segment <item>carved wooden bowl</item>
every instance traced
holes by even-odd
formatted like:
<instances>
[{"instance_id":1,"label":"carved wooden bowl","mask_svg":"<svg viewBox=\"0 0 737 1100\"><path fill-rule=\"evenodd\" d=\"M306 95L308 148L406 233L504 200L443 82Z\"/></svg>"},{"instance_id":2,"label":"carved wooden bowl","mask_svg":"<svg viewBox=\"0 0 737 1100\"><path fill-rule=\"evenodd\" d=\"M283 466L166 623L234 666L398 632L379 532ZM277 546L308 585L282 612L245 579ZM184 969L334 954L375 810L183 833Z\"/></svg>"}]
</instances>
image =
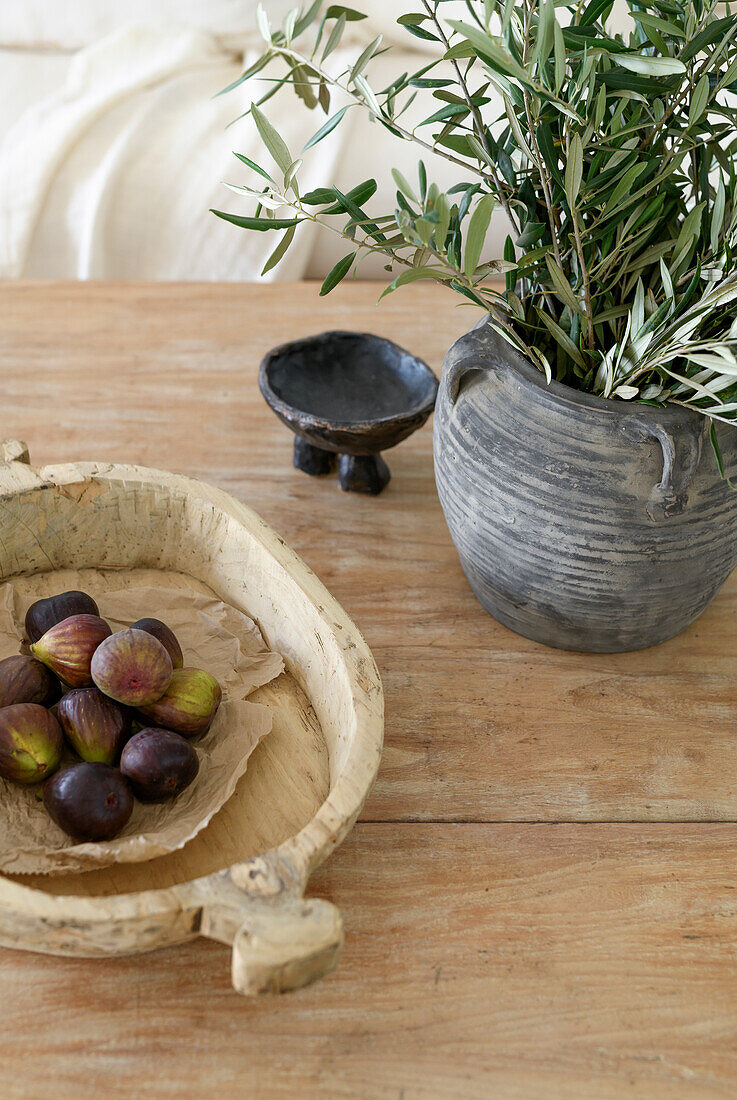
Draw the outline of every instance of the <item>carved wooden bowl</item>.
<instances>
[{"instance_id":1,"label":"carved wooden bowl","mask_svg":"<svg viewBox=\"0 0 737 1100\"><path fill-rule=\"evenodd\" d=\"M287 343L272 350L260 364L259 385L264 398L281 420L295 433L293 464L310 475L323 475L333 471L337 457L339 482L343 490L378 495L390 481L390 471L380 452L397 445L425 423L433 410L438 389L438 380L428 364L387 339L368 333L333 331Z\"/></svg>"},{"instance_id":2,"label":"carved wooden bowl","mask_svg":"<svg viewBox=\"0 0 737 1100\"><path fill-rule=\"evenodd\" d=\"M254 512L225 493L192 479L142 467L87 463L31 468L24 445L9 441L0 451L0 502L4 534L0 545L0 581L32 587L34 574L56 572L63 591L65 570L90 569L90 593L94 596L94 571L157 571L158 583L200 592L210 591L256 620L268 645L283 655L287 672L249 697L272 707L274 728L255 751L233 796L202 832L179 851L141 864L122 864L81 874L50 876L0 876L0 944L59 955L100 956L137 953L182 942L200 935L232 945L232 983L241 994L295 989L323 975L336 965L343 939L340 912L328 901L303 898L309 875L347 834L364 804L379 766L383 729L383 694L375 661L357 629L312 572Z\"/></svg>"}]
</instances>

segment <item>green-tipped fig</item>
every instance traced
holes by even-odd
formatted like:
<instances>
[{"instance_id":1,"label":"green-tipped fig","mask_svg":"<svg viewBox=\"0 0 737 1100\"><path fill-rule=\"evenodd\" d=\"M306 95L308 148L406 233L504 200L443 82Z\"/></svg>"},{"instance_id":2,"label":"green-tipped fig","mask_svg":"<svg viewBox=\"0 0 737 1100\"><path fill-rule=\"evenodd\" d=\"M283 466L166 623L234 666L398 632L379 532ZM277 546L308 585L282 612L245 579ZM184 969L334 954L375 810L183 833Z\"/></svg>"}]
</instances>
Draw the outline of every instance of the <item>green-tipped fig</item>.
<instances>
[{"instance_id":1,"label":"green-tipped fig","mask_svg":"<svg viewBox=\"0 0 737 1100\"><path fill-rule=\"evenodd\" d=\"M117 703L107 697L96 687L73 689L63 696L57 708L58 719L65 735L73 748L82 759L89 762L99 762L112 765L117 764L123 747L130 736L132 723L130 713Z\"/></svg>"},{"instance_id":2,"label":"green-tipped fig","mask_svg":"<svg viewBox=\"0 0 737 1100\"><path fill-rule=\"evenodd\" d=\"M93 598L81 591L72 590L38 600L29 607L25 619L25 627L28 638L31 643L35 642L52 627L72 615L85 614L99 616L99 609Z\"/></svg>"},{"instance_id":3,"label":"green-tipped fig","mask_svg":"<svg viewBox=\"0 0 737 1100\"><path fill-rule=\"evenodd\" d=\"M152 704L139 708L140 714L150 723L154 723L159 727L171 730L186 737L200 736L209 729L221 701L222 693L218 681L210 674L197 668L182 668L174 671L169 685L164 695Z\"/></svg>"},{"instance_id":4,"label":"green-tipped fig","mask_svg":"<svg viewBox=\"0 0 737 1100\"><path fill-rule=\"evenodd\" d=\"M33 703L49 708L60 698L61 690L58 680L46 666L32 657L19 654L10 656L0 662L0 708L19 703Z\"/></svg>"},{"instance_id":5,"label":"green-tipped fig","mask_svg":"<svg viewBox=\"0 0 737 1100\"><path fill-rule=\"evenodd\" d=\"M135 796L143 803L160 803L176 797L192 783L199 770L199 762L197 754L188 741L181 736L168 730L155 728L143 728L130 739L123 750L120 762L121 771L131 784Z\"/></svg>"},{"instance_id":6,"label":"green-tipped fig","mask_svg":"<svg viewBox=\"0 0 737 1100\"><path fill-rule=\"evenodd\" d=\"M102 641L111 635L111 629L105 620L96 615L80 614L68 617L48 630L31 648L32 654L71 687L83 687L92 683L91 668L92 656Z\"/></svg>"},{"instance_id":7,"label":"green-tipped fig","mask_svg":"<svg viewBox=\"0 0 737 1100\"><path fill-rule=\"evenodd\" d=\"M43 802L50 816L63 831L77 841L105 841L116 837L129 821L133 808L133 798L129 784L118 769L99 762L82 762L62 768L43 785Z\"/></svg>"},{"instance_id":8,"label":"green-tipped fig","mask_svg":"<svg viewBox=\"0 0 737 1100\"><path fill-rule=\"evenodd\" d=\"M34 703L17 703L0 710L0 774L3 778L24 784L33 784L45 779L53 773L59 765L62 753L63 739L61 728L54 716L42 706Z\"/></svg>"},{"instance_id":9,"label":"green-tipped fig","mask_svg":"<svg viewBox=\"0 0 737 1100\"><path fill-rule=\"evenodd\" d=\"M161 697L168 687L172 674L172 661L166 649L158 639L146 631L130 628L115 633L103 642L94 654L91 667L93 681L104 694L124 705L138 707L151 703Z\"/></svg>"},{"instance_id":10,"label":"green-tipped fig","mask_svg":"<svg viewBox=\"0 0 737 1100\"><path fill-rule=\"evenodd\" d=\"M178 640L172 630L163 622L154 618L143 618L132 624L131 629L138 629L151 634L159 640L168 652L172 662L173 670L183 667L183 653Z\"/></svg>"}]
</instances>

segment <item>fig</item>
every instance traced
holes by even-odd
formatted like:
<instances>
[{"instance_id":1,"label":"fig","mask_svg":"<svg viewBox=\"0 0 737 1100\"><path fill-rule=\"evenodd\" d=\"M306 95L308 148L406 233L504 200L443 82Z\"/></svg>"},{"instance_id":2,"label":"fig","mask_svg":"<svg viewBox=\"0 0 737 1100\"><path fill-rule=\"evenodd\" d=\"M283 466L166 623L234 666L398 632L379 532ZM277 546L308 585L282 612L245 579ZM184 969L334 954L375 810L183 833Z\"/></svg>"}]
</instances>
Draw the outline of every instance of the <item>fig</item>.
<instances>
[{"instance_id":1,"label":"fig","mask_svg":"<svg viewBox=\"0 0 737 1100\"><path fill-rule=\"evenodd\" d=\"M155 702L139 708L139 712L148 723L154 723L159 727L174 731L186 737L202 735L210 728L221 700L222 694L219 682L210 674L195 667L174 670L167 691Z\"/></svg>"},{"instance_id":2,"label":"fig","mask_svg":"<svg viewBox=\"0 0 737 1100\"><path fill-rule=\"evenodd\" d=\"M97 687L109 697L125 705L139 707L153 702L162 696L169 684L172 674L172 661L164 645L150 633L139 629L127 628L112 635L103 642L95 652L91 666L92 678Z\"/></svg>"},{"instance_id":3,"label":"fig","mask_svg":"<svg viewBox=\"0 0 737 1100\"><path fill-rule=\"evenodd\" d=\"M99 609L93 598L81 591L72 590L38 600L31 605L26 613L25 622L26 633L30 642L36 642L49 629L70 616L80 614L99 616Z\"/></svg>"},{"instance_id":4,"label":"fig","mask_svg":"<svg viewBox=\"0 0 737 1100\"><path fill-rule=\"evenodd\" d=\"M3 778L26 784L36 783L50 776L60 764L63 746L63 738L61 728L55 717L44 707L35 703L16 703L0 710L0 774Z\"/></svg>"},{"instance_id":5,"label":"fig","mask_svg":"<svg viewBox=\"0 0 737 1100\"><path fill-rule=\"evenodd\" d=\"M130 713L95 687L73 689L63 696L57 708L57 715L63 731L74 750L84 761L117 764L123 747L130 735L132 723Z\"/></svg>"},{"instance_id":6,"label":"fig","mask_svg":"<svg viewBox=\"0 0 737 1100\"><path fill-rule=\"evenodd\" d=\"M120 762L120 770L130 783L136 797L143 803L160 803L176 797L192 783L199 770L198 754L185 738L169 730L148 727L141 730L130 739L123 749Z\"/></svg>"},{"instance_id":7,"label":"fig","mask_svg":"<svg viewBox=\"0 0 737 1100\"><path fill-rule=\"evenodd\" d=\"M0 708L19 703L34 703L46 707L52 706L60 697L61 689L58 680L46 666L32 657L19 654L10 656L0 662Z\"/></svg>"},{"instance_id":8,"label":"fig","mask_svg":"<svg viewBox=\"0 0 737 1100\"><path fill-rule=\"evenodd\" d=\"M32 654L71 687L83 687L92 683L91 666L92 656L102 641L110 636L112 632L107 622L98 616L89 614L78 614L66 618L49 629L31 647Z\"/></svg>"},{"instance_id":9,"label":"fig","mask_svg":"<svg viewBox=\"0 0 737 1100\"><path fill-rule=\"evenodd\" d=\"M43 785L43 802L52 820L73 839L81 841L101 841L113 839L129 821L133 808L133 796L128 782L118 769L100 762L80 762L61 769Z\"/></svg>"},{"instance_id":10,"label":"fig","mask_svg":"<svg viewBox=\"0 0 737 1100\"><path fill-rule=\"evenodd\" d=\"M166 649L171 659L173 668L177 669L183 667L183 653L178 640L172 630L163 622L154 618L143 618L132 624L131 629L136 629L144 631L156 637Z\"/></svg>"}]
</instances>

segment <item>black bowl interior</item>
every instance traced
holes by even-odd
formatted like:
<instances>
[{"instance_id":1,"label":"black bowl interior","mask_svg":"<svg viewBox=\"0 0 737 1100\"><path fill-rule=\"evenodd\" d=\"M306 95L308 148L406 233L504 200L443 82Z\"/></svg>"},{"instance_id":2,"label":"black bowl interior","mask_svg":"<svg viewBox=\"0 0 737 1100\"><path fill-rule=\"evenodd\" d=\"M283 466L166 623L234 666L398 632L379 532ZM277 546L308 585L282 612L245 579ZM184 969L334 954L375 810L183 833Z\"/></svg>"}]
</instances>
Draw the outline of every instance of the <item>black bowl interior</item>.
<instances>
[{"instance_id":1,"label":"black bowl interior","mask_svg":"<svg viewBox=\"0 0 737 1100\"><path fill-rule=\"evenodd\" d=\"M294 410L335 423L352 424L382 420L405 415L434 400L438 381L424 363L390 342L369 334L337 332L325 334L286 346L272 355L266 365L267 380L276 397Z\"/></svg>"}]
</instances>

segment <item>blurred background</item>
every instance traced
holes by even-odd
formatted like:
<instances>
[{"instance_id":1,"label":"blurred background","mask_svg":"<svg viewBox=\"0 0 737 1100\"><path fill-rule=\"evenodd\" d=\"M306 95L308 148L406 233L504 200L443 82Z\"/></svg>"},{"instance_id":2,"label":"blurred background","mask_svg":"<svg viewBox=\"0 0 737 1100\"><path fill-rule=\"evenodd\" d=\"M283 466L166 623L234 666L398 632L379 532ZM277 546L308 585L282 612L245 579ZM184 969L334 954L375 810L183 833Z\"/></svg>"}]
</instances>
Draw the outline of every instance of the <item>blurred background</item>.
<instances>
[{"instance_id":1,"label":"blurred background","mask_svg":"<svg viewBox=\"0 0 737 1100\"><path fill-rule=\"evenodd\" d=\"M234 150L266 163L250 117L233 122L266 88L257 76L228 95L217 97L264 48L256 24L257 0L24 0L0 5L0 276L80 279L255 280L274 245L270 234L244 233L209 214L211 206L250 215L253 203L228 191L222 183L252 184L252 174L232 156ZM380 183L375 204L391 209L394 189L389 169L394 166L416 180L417 149L398 140L355 110L306 157L301 176L304 188L336 184L343 190L372 175ZM417 70L437 46L409 36L395 21L413 6L411 0L367 0L356 5L370 17L347 25L345 37L329 61L337 73L379 32L393 49L372 62L368 74L373 88L383 88L400 72ZM284 259L265 278L269 280L322 278L346 250L343 240L304 224ZM308 111L288 88L263 107L293 150L299 150L326 116ZM428 175L444 188L457 179L451 164L427 154ZM272 25L278 25L296 0L267 0L265 7ZM499 255L507 226L499 214L487 245ZM361 277L384 277L380 263L365 262Z\"/></svg>"}]
</instances>

